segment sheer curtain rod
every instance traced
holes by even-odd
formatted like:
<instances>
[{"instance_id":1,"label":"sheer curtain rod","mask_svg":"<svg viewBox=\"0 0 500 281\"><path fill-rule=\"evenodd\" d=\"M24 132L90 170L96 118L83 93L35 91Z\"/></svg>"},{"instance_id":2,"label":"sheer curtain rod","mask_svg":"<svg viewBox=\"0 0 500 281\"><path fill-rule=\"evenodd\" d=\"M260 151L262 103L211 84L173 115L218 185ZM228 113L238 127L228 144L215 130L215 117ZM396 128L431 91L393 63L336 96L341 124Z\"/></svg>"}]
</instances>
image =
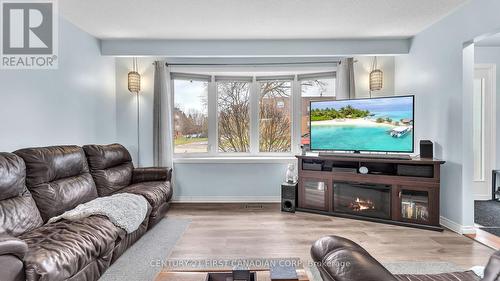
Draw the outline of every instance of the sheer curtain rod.
<instances>
[{"instance_id":1,"label":"sheer curtain rod","mask_svg":"<svg viewBox=\"0 0 500 281\"><path fill-rule=\"evenodd\" d=\"M295 65L316 64L338 64L341 62L339 61L328 61L326 62L293 62L285 63L287 62L279 63L170 63L166 62L166 66L258 66L279 65Z\"/></svg>"}]
</instances>

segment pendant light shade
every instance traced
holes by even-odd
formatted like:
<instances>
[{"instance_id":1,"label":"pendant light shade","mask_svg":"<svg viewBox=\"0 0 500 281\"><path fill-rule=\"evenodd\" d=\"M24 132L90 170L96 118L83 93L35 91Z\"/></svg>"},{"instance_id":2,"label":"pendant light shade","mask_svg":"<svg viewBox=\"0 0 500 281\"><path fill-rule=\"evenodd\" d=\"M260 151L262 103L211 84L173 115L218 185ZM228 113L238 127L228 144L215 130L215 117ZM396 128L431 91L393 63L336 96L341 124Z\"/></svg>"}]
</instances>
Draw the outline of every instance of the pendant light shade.
<instances>
[{"instance_id":1,"label":"pendant light shade","mask_svg":"<svg viewBox=\"0 0 500 281\"><path fill-rule=\"evenodd\" d=\"M138 94L140 92L141 88L141 77L139 73L137 71L137 62L135 58L133 60L133 70L128 73L128 89L130 92Z\"/></svg>"},{"instance_id":2,"label":"pendant light shade","mask_svg":"<svg viewBox=\"0 0 500 281\"><path fill-rule=\"evenodd\" d=\"M372 71L371 70L369 77L370 81L369 82L370 90L373 91L381 90L383 86L383 73L380 69L376 69Z\"/></svg>"},{"instance_id":3,"label":"pendant light shade","mask_svg":"<svg viewBox=\"0 0 500 281\"><path fill-rule=\"evenodd\" d=\"M133 93L139 93L140 89L140 78L141 78L139 73L135 71L132 71L128 73L128 90Z\"/></svg>"},{"instance_id":4,"label":"pendant light shade","mask_svg":"<svg viewBox=\"0 0 500 281\"><path fill-rule=\"evenodd\" d=\"M382 89L383 85L383 74L382 70L378 69L377 64L377 57L375 57L372 65L372 69L369 75L369 85L370 91L377 91Z\"/></svg>"}]
</instances>

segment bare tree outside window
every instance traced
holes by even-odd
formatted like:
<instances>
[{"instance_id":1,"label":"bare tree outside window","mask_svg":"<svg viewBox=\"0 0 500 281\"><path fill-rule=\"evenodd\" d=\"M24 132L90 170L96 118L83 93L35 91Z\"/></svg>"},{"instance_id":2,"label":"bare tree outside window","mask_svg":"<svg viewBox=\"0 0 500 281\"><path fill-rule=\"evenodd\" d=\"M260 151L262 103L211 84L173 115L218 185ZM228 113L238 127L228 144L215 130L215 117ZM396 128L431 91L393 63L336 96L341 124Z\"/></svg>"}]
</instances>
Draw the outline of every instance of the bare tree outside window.
<instances>
[{"instance_id":1,"label":"bare tree outside window","mask_svg":"<svg viewBox=\"0 0 500 281\"><path fill-rule=\"evenodd\" d=\"M250 136L249 132L250 118L249 112L250 100L249 82L225 81L217 83L218 109L218 146L220 152L249 152Z\"/></svg>"},{"instance_id":2,"label":"bare tree outside window","mask_svg":"<svg viewBox=\"0 0 500 281\"><path fill-rule=\"evenodd\" d=\"M259 130L260 134L259 149L262 152L291 152L291 116L290 105L291 89L292 85L291 81L267 81L260 83L260 98L259 105L260 111Z\"/></svg>"}]
</instances>

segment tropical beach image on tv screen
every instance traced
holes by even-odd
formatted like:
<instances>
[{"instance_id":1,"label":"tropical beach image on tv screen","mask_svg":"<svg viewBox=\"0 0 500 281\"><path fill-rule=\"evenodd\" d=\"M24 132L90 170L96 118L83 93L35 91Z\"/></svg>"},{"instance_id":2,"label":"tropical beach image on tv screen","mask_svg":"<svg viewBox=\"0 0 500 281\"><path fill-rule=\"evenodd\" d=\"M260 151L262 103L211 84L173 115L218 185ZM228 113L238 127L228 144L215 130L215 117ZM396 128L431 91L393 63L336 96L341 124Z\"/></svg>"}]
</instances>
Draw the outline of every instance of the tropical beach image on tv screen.
<instances>
[{"instance_id":1,"label":"tropical beach image on tv screen","mask_svg":"<svg viewBox=\"0 0 500 281\"><path fill-rule=\"evenodd\" d=\"M391 152L413 152L413 108L414 96L403 96L401 97L349 100L311 102L311 149L316 150L370 151Z\"/></svg>"}]
</instances>

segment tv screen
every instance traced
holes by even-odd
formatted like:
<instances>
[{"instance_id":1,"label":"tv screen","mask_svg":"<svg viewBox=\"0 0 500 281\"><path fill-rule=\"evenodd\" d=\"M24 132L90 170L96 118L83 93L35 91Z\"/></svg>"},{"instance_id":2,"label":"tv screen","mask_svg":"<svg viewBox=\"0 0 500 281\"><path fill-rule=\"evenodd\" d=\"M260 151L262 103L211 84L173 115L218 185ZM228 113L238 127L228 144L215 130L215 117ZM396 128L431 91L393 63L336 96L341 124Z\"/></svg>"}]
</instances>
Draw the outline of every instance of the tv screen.
<instances>
[{"instance_id":1,"label":"tv screen","mask_svg":"<svg viewBox=\"0 0 500 281\"><path fill-rule=\"evenodd\" d=\"M395 97L330 101L310 101L310 142L311 150L356 151L412 153L414 149L414 96L399 96Z\"/></svg>"}]
</instances>

